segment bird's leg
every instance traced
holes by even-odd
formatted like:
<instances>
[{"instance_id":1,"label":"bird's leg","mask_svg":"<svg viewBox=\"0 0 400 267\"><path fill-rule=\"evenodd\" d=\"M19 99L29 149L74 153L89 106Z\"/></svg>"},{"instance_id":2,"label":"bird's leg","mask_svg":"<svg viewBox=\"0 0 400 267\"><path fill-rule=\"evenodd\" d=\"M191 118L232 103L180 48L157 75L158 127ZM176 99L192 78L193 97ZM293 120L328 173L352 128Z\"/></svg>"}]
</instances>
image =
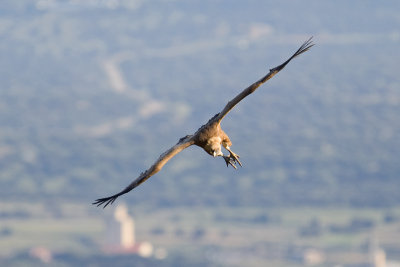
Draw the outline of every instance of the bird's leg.
<instances>
[{"instance_id":1,"label":"bird's leg","mask_svg":"<svg viewBox=\"0 0 400 267\"><path fill-rule=\"evenodd\" d=\"M238 163L242 168L242 165L239 159L240 157L240 156L236 154L231 150L229 146L226 146L225 148L228 152L229 150L230 156L229 154L230 161L231 159L234 163Z\"/></svg>"}]
</instances>

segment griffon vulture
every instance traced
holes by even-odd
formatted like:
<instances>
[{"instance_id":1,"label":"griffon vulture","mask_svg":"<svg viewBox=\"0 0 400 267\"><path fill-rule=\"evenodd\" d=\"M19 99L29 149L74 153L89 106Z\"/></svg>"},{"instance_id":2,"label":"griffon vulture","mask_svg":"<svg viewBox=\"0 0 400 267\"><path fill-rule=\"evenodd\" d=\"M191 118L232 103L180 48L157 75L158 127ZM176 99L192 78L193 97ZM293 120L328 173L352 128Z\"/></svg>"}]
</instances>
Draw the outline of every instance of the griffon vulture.
<instances>
[{"instance_id":1,"label":"griffon vulture","mask_svg":"<svg viewBox=\"0 0 400 267\"><path fill-rule=\"evenodd\" d=\"M227 166L231 165L235 169L237 168L236 164L242 165L239 159L239 155L235 154L230 148L232 143L228 136L221 128L220 124L222 120L228 113L231 110L243 99L247 96L252 93L261 85L271 78L281 70L294 58L307 51L314 45L310 37L306 42L304 42L301 46L291 57L282 64L269 70L269 73L245 89L234 98L226 104L222 111L211 118L206 124L202 126L193 134L180 138L176 145L175 145L161 155L157 160L150 168L143 172L130 184L120 192L112 196L98 199L93 204L99 206L104 205L104 207L112 203L120 196L127 193L144 182L149 178L161 170L162 168L170 159L183 150L192 145L196 145L202 148L210 155L214 157L220 156L224 159ZM229 155L224 155L221 149L221 144L229 153Z\"/></svg>"}]
</instances>

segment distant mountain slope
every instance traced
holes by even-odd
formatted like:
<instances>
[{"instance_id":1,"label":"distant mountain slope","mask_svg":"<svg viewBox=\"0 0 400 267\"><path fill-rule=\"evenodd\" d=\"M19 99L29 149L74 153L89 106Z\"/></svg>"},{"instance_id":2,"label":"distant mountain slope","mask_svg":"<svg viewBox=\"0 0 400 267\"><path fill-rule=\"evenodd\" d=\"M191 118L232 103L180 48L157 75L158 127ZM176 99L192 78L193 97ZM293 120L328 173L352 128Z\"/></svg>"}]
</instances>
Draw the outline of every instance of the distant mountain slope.
<instances>
[{"instance_id":1,"label":"distant mountain slope","mask_svg":"<svg viewBox=\"0 0 400 267\"><path fill-rule=\"evenodd\" d=\"M335 1L335 5L310 0L304 9L303 2L297 1L231 3L227 1L177 1L171 4L163 1L149 3L122 0L110 5L103 1L78 2L74 1L6 1L0 4L0 56L0 198L76 198L86 201L115 192L124 186L181 137L194 131L216 113L238 92L285 59L310 35L315 35L316 46L238 106L223 123L244 163L244 168L237 171L226 169L222 159L213 159L197 148L190 148L170 162L161 172L125 198L136 203L147 200L161 205L194 204L198 203L240 205L318 204L388 205L400 202L399 186L400 120L399 39L398 1L390 1L380 4L370 1Z\"/></svg>"}]
</instances>

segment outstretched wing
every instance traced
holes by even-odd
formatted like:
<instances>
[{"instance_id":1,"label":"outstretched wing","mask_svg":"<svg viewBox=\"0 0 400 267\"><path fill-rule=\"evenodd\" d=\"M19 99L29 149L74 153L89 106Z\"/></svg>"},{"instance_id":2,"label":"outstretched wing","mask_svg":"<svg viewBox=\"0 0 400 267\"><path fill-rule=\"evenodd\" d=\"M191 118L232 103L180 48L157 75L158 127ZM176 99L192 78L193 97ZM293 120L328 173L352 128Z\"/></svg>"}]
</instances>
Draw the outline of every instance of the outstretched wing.
<instances>
[{"instance_id":1,"label":"outstretched wing","mask_svg":"<svg viewBox=\"0 0 400 267\"><path fill-rule=\"evenodd\" d=\"M156 162L148 169L140 174L133 182L120 192L112 196L104 198L97 199L96 201L91 204L95 205L100 206L104 204L104 209L108 205L113 203L118 197L130 191L144 182L149 178L161 170L164 165L173 157L180 152L194 143L192 136L187 136L180 139L177 144L162 154L160 156Z\"/></svg>"},{"instance_id":2,"label":"outstretched wing","mask_svg":"<svg viewBox=\"0 0 400 267\"><path fill-rule=\"evenodd\" d=\"M302 45L291 57L282 64L274 68L270 69L270 72L259 80L251 85L245 89L233 99L229 101L222 111L217 116L214 121L220 122L234 107L237 104L244 98L255 91L257 88L271 78L281 70L294 58L307 51L314 45L312 42L312 37L302 44Z\"/></svg>"}]
</instances>

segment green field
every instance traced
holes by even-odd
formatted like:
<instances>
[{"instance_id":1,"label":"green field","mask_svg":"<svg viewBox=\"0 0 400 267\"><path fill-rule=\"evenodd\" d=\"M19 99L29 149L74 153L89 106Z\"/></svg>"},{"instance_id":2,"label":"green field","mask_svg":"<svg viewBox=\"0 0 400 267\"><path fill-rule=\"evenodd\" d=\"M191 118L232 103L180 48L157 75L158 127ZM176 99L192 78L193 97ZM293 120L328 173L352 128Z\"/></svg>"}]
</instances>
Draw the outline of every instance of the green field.
<instances>
[{"instance_id":1,"label":"green field","mask_svg":"<svg viewBox=\"0 0 400 267\"><path fill-rule=\"evenodd\" d=\"M170 255L177 255L190 258L196 257L200 258L204 257L215 265L260 266L280 266L302 266L305 262L304 255L305 251L312 249L323 255L322 266L333 264L359 264L368 261L372 243L387 251L387 257L397 261L395 251L400 251L400 219L400 208L383 209L327 208L284 208L280 209L248 207L186 207L162 209L141 206L134 209L130 208L130 214L134 217L136 228L136 238L138 242L148 241L156 248L165 248ZM101 249L105 241L106 226L105 219L111 216L113 209L96 209L86 204L63 204L47 209L45 204L37 203L2 203L1 208L2 212L0 246L1 256L7 258L35 247L45 247L56 253L69 253L88 256L102 254Z\"/></svg>"}]
</instances>

